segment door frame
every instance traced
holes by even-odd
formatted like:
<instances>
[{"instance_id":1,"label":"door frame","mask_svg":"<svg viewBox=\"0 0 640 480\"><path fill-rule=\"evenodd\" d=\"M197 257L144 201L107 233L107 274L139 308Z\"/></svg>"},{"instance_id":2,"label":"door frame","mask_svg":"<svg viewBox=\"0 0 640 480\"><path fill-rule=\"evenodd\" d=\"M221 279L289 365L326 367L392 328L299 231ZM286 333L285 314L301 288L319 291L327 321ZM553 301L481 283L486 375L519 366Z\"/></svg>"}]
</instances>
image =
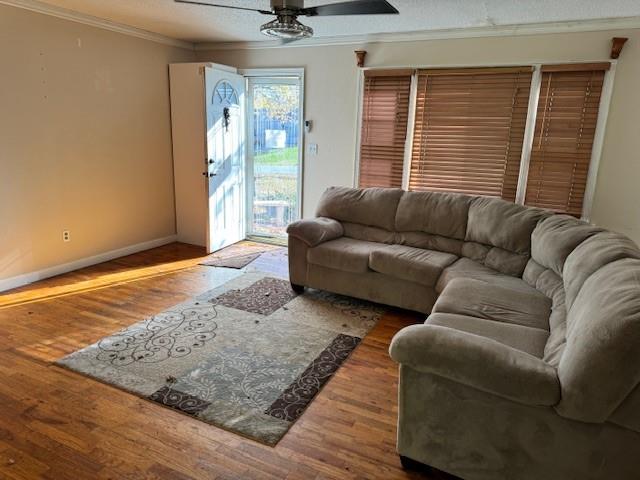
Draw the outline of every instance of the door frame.
<instances>
[{"instance_id":1,"label":"door frame","mask_svg":"<svg viewBox=\"0 0 640 480\"><path fill-rule=\"evenodd\" d=\"M271 79L296 79L300 86L299 101L298 160L297 203L296 216L302 218L303 205L305 136L304 123L304 98L305 84L304 67L297 68L262 68L238 69L238 74L245 76L246 105L245 110L245 187L245 228L246 236L253 236L269 238L281 238L257 234L253 230L253 196L254 192L253 183L253 145L252 136L253 130L252 103L252 95L250 91L250 80L258 78Z\"/></svg>"}]
</instances>

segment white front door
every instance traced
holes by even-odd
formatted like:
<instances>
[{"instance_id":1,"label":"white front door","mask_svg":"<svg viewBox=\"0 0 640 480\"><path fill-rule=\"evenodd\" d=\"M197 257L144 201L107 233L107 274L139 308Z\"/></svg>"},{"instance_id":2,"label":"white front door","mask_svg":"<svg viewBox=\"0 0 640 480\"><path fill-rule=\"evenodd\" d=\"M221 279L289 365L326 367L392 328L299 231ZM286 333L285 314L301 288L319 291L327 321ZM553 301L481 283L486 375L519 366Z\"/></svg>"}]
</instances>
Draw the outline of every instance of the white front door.
<instances>
[{"instance_id":1,"label":"white front door","mask_svg":"<svg viewBox=\"0 0 640 480\"><path fill-rule=\"evenodd\" d=\"M205 67L205 96L207 169L208 199L207 250L210 253L241 240L245 237L244 175L245 153L244 136L245 80L243 76L209 67Z\"/></svg>"}]
</instances>

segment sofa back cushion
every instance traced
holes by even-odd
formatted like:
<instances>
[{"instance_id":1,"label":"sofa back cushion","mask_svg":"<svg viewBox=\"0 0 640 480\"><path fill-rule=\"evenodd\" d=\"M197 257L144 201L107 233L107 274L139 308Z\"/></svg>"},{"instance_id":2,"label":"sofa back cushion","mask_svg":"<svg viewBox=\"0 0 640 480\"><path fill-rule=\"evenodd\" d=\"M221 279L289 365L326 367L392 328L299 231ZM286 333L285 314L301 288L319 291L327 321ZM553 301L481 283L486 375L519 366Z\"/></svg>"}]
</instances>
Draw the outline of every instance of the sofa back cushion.
<instances>
[{"instance_id":1,"label":"sofa back cushion","mask_svg":"<svg viewBox=\"0 0 640 480\"><path fill-rule=\"evenodd\" d=\"M469 207L474 197L459 194L435 192L405 192L399 202L396 216L395 227L398 232L421 232L461 240L465 239Z\"/></svg>"},{"instance_id":2,"label":"sofa back cushion","mask_svg":"<svg viewBox=\"0 0 640 480\"><path fill-rule=\"evenodd\" d=\"M538 224L531 235L531 256L536 262L562 276L565 261L571 252L580 244L588 238L602 231L602 228L595 227L568 215L554 215L545 219Z\"/></svg>"},{"instance_id":3,"label":"sofa back cushion","mask_svg":"<svg viewBox=\"0 0 640 480\"><path fill-rule=\"evenodd\" d=\"M612 232L605 231L596 234L582 242L568 256L564 264L563 275L567 298L567 306L571 307L582 286L588 277L607 264L625 258L640 258L640 251L633 241L623 235Z\"/></svg>"},{"instance_id":4,"label":"sofa back cushion","mask_svg":"<svg viewBox=\"0 0 640 480\"><path fill-rule=\"evenodd\" d=\"M512 252L528 256L531 249L531 235L538 222L543 218L549 215L549 212L535 208L526 207L502 200L488 197L474 197L470 205L465 241L480 243Z\"/></svg>"},{"instance_id":5,"label":"sofa back cushion","mask_svg":"<svg viewBox=\"0 0 640 480\"><path fill-rule=\"evenodd\" d=\"M496 247L490 246L475 242L464 242L461 251L462 255L497 271L512 276L521 277L529 258L528 254L518 254Z\"/></svg>"},{"instance_id":6,"label":"sofa back cushion","mask_svg":"<svg viewBox=\"0 0 640 480\"><path fill-rule=\"evenodd\" d=\"M456 239L443 236L430 234L422 232L415 232L400 232L396 233L396 243L413 247L439 251L453 254L458 256L462 256L462 249L464 242Z\"/></svg>"},{"instance_id":7,"label":"sofa back cushion","mask_svg":"<svg viewBox=\"0 0 640 480\"><path fill-rule=\"evenodd\" d=\"M358 223L342 222L344 236L354 239L387 244L393 244L397 243L397 233L376 227L364 225Z\"/></svg>"},{"instance_id":8,"label":"sofa back cushion","mask_svg":"<svg viewBox=\"0 0 640 480\"><path fill-rule=\"evenodd\" d=\"M545 346L543 359L551 365L557 368L563 353L566 347L566 296L562 277L557 274L552 270L537 264L534 260L530 260L525 271L523 278L524 280L546 296L552 300L551 313L549 317L549 328L550 334Z\"/></svg>"},{"instance_id":9,"label":"sofa back cushion","mask_svg":"<svg viewBox=\"0 0 640 480\"><path fill-rule=\"evenodd\" d=\"M567 314L566 346L557 368L562 390L562 398L556 408L561 415L586 422L604 422L640 382L640 294L640 259L623 259L605 265L587 278Z\"/></svg>"},{"instance_id":10,"label":"sofa back cushion","mask_svg":"<svg viewBox=\"0 0 640 480\"><path fill-rule=\"evenodd\" d=\"M488 252L484 260L484 265L507 275L522 277L523 272L530 257L528 254L523 254L515 253L496 247L492 247Z\"/></svg>"},{"instance_id":11,"label":"sofa back cushion","mask_svg":"<svg viewBox=\"0 0 640 480\"><path fill-rule=\"evenodd\" d=\"M377 227L390 231L395 231L395 218L399 200L403 194L403 189L375 188L359 189L344 187L331 187L326 190L321 198L315 216L328 217L341 221Z\"/></svg>"}]
</instances>

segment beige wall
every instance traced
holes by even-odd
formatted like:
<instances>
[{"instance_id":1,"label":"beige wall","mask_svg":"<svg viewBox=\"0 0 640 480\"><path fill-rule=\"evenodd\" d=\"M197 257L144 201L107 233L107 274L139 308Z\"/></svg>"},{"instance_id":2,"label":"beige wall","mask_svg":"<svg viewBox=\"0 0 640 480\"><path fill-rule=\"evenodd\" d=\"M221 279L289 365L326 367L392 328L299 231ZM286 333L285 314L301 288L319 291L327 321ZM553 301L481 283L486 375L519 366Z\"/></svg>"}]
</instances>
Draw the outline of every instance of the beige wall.
<instances>
[{"instance_id":1,"label":"beige wall","mask_svg":"<svg viewBox=\"0 0 640 480\"><path fill-rule=\"evenodd\" d=\"M36 271L175 233L167 63L196 60L192 52L27 11L0 4L0 279ZM304 216L312 216L320 194L329 184L352 185L354 180L357 96L357 71L352 50L362 46L368 51L367 66L467 65L600 60L608 57L611 36L630 36L618 66L592 216L593 222L626 233L640 243L639 189L640 169L639 94L637 86L640 78L640 30L391 43L365 45L249 50L198 51L197 60L208 60L244 68L302 66L306 69L305 117L314 121L314 128L305 141L319 144L318 156L305 156ZM62 229L71 229L72 242L62 243Z\"/></svg>"},{"instance_id":2,"label":"beige wall","mask_svg":"<svg viewBox=\"0 0 640 480\"><path fill-rule=\"evenodd\" d=\"M174 234L175 230L169 100L168 63L195 60L192 52L0 4L0 279L47 268L120 248ZM62 229L71 230L71 243L62 243Z\"/></svg>"},{"instance_id":3,"label":"beige wall","mask_svg":"<svg viewBox=\"0 0 640 480\"><path fill-rule=\"evenodd\" d=\"M360 46L368 51L367 66L492 65L560 61L587 61L607 59L610 51L610 41L613 36L630 37L618 65L603 154L599 171L592 220L596 223L627 234L640 244L640 187L640 130L640 30L562 34L421 41L344 46L288 48L284 50L270 49L201 51L197 53L200 60L213 61L243 68L272 67L306 67L305 117L314 121L314 128L305 141L319 144L319 153L315 157L306 155L304 182L304 216L312 216L320 194L329 185L353 185L356 135L357 87L357 72L353 50Z\"/></svg>"}]
</instances>

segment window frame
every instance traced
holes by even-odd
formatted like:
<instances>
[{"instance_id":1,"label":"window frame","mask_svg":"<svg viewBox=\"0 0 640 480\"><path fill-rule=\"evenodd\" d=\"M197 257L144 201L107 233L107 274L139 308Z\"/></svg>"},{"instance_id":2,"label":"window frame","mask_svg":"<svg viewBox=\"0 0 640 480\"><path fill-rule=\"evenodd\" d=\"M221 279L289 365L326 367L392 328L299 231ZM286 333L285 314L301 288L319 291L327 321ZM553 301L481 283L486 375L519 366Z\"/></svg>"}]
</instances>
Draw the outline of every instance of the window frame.
<instances>
[{"instance_id":1,"label":"window frame","mask_svg":"<svg viewBox=\"0 0 640 480\"><path fill-rule=\"evenodd\" d=\"M402 188L407 190L411 163L411 151L415 126L415 111L417 95L418 70L431 69L460 69L532 66L533 70L525 131L515 203L524 205L526 189L534 138L537 112L542 78L542 66L563 65L586 65L605 62L610 64L610 68L605 72L588 174L585 189L581 219L590 223L599 167L603 149L607 123L613 91L617 62L614 58L602 60L576 61L522 62L502 64L438 65L367 67L359 69L357 88L356 116L357 126L355 152L355 164L353 182L354 187L359 184L360 145L363 116L364 79L366 70L413 70L411 82L406 140L405 146Z\"/></svg>"}]
</instances>

